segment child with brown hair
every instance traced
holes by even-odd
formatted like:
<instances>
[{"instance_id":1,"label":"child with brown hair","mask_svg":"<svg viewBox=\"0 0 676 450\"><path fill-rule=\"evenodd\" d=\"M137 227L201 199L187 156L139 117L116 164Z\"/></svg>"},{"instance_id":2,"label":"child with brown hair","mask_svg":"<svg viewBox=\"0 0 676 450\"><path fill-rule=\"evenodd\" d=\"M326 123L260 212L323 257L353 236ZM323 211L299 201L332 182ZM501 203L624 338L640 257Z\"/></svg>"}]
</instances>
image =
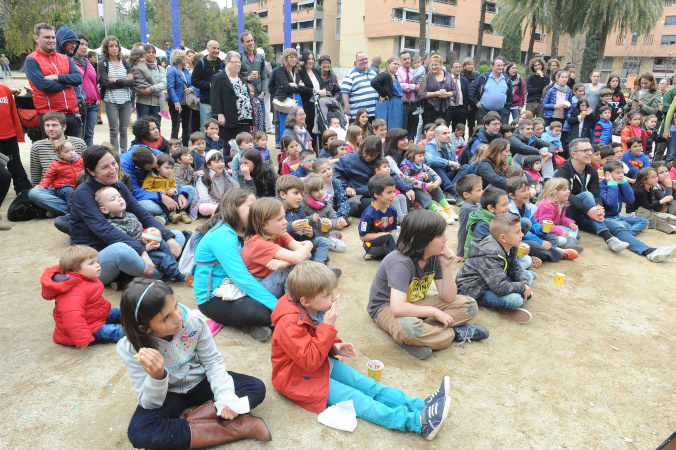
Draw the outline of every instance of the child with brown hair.
<instances>
[{"instance_id":1,"label":"child with brown hair","mask_svg":"<svg viewBox=\"0 0 676 450\"><path fill-rule=\"evenodd\" d=\"M394 207L397 213L397 224L399 225L408 211L408 198L395 187L395 195L392 206ZM387 159L382 157L379 157L374 160L372 164L374 171L374 176L380 174L384 174L391 177L391 168Z\"/></svg>"},{"instance_id":2,"label":"child with brown hair","mask_svg":"<svg viewBox=\"0 0 676 450\"><path fill-rule=\"evenodd\" d=\"M166 195L177 200L179 195L183 193L181 186L178 184L174 175L174 169L175 161L170 155L160 154L157 157L157 169L153 169L148 172L142 184L142 189L148 192L155 192ZM163 203L159 203L165 216L166 215L171 223L175 224L179 222L188 223L192 222L187 212L190 207L187 203L183 209L169 210Z\"/></svg>"},{"instance_id":3,"label":"child with brown hair","mask_svg":"<svg viewBox=\"0 0 676 450\"><path fill-rule=\"evenodd\" d=\"M328 238L329 242L329 250L336 252L345 252L346 248L345 242L341 240L342 234L333 231L337 228L338 217L334 209L329 195L324 189L324 181L320 175L311 173L304 179L305 187L305 196L304 209L311 226L313 227L317 236L322 236Z\"/></svg>"},{"instance_id":4,"label":"child with brown hair","mask_svg":"<svg viewBox=\"0 0 676 450\"><path fill-rule=\"evenodd\" d=\"M267 135L265 131L256 131L253 136L254 148L260 152L263 159L267 164L270 164L270 153L267 147L267 143L268 139Z\"/></svg>"},{"instance_id":5,"label":"child with brown hair","mask_svg":"<svg viewBox=\"0 0 676 450\"><path fill-rule=\"evenodd\" d=\"M414 432L430 440L437 435L450 410L450 378L445 376L439 389L424 400L409 397L398 389L386 386L362 374L341 361L338 357L355 357L357 352L352 344L343 342L338 338L335 323L338 316L337 297L334 292L338 284L338 279L330 270L321 264L307 261L299 264L288 277L289 292L279 299L272 315L272 322L275 326L271 344L272 383L276 390L306 410L319 414L329 406L352 400L357 416L387 428Z\"/></svg>"},{"instance_id":6,"label":"child with brown hair","mask_svg":"<svg viewBox=\"0 0 676 450\"><path fill-rule=\"evenodd\" d=\"M349 153L357 149L363 138L362 134L362 130L359 126L355 125L350 125L347 130L346 136L345 141L346 139L346 152Z\"/></svg>"},{"instance_id":7,"label":"child with brown hair","mask_svg":"<svg viewBox=\"0 0 676 450\"><path fill-rule=\"evenodd\" d=\"M172 157L176 163L174 166L174 175L177 181L183 186L189 185L190 186L195 186L196 180L196 174L194 169L192 166L194 160L190 150L186 147L181 147L172 153Z\"/></svg>"},{"instance_id":8,"label":"child with brown hair","mask_svg":"<svg viewBox=\"0 0 676 450\"><path fill-rule=\"evenodd\" d=\"M90 247L78 245L74 245L67 248L62 252L58 266L51 266L44 271L40 279L42 287L42 297L47 300L56 300L53 315L56 326L53 335L54 342L85 350L91 342L118 342L123 336L123 332L119 325L120 309L111 307L110 302L102 296L104 286L98 278L101 272L97 251Z\"/></svg>"},{"instance_id":9,"label":"child with brown hair","mask_svg":"<svg viewBox=\"0 0 676 450\"><path fill-rule=\"evenodd\" d=\"M318 155L319 158L328 158L332 155L329 154L329 148L334 141L338 140L337 132L329 128L322 133L321 141L322 145L322 149L320 151ZM344 141L344 134L342 140L340 141Z\"/></svg>"},{"instance_id":10,"label":"child with brown hair","mask_svg":"<svg viewBox=\"0 0 676 450\"><path fill-rule=\"evenodd\" d=\"M68 140L61 140L54 145L55 158L49 165L44 177L36 187L44 189L54 188L56 196L62 199L67 203L70 203L70 198L77 184L77 179L78 175L83 169L83 159L75 151L73 144Z\"/></svg>"}]
</instances>

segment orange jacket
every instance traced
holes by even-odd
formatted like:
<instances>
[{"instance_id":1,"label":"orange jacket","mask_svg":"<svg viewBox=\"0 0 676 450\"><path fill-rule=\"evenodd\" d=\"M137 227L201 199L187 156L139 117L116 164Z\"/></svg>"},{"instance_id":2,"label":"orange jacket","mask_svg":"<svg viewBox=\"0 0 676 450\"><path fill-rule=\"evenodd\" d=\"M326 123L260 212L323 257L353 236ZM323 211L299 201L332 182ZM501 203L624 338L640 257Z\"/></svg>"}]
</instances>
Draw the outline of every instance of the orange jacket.
<instances>
[{"instance_id":1,"label":"orange jacket","mask_svg":"<svg viewBox=\"0 0 676 450\"><path fill-rule=\"evenodd\" d=\"M621 141L622 147L624 152L628 151L627 142L630 138L636 136L641 138L644 153L646 148L648 135L646 131L641 128L641 135L635 135L631 126L627 125L622 129L621 134Z\"/></svg>"}]
</instances>

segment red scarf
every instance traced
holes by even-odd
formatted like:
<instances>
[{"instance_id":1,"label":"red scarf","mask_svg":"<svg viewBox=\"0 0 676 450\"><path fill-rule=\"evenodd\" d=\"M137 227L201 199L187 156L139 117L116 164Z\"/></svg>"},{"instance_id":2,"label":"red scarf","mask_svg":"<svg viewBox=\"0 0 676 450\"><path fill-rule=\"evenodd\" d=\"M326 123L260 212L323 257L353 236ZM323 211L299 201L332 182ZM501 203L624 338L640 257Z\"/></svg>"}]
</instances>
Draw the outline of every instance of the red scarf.
<instances>
[{"instance_id":1,"label":"red scarf","mask_svg":"<svg viewBox=\"0 0 676 450\"><path fill-rule=\"evenodd\" d=\"M159 138L153 141L144 139L141 140L143 144L149 147L157 150L162 145L163 141L163 137L161 135Z\"/></svg>"}]
</instances>

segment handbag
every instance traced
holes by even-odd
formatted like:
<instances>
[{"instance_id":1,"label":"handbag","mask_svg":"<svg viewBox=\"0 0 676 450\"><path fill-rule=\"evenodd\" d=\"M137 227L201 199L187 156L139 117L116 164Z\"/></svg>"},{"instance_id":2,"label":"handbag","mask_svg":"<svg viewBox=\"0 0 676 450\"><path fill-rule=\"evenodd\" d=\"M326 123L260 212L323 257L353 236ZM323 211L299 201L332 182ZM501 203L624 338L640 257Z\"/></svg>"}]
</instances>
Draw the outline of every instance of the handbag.
<instances>
[{"instance_id":1,"label":"handbag","mask_svg":"<svg viewBox=\"0 0 676 450\"><path fill-rule=\"evenodd\" d=\"M186 93L184 97L185 103L189 108L196 110L200 110L201 104L201 102L199 98L196 94L195 92L191 91L187 93ZM187 85L184 81L184 87L187 87Z\"/></svg>"},{"instance_id":2,"label":"handbag","mask_svg":"<svg viewBox=\"0 0 676 450\"><path fill-rule=\"evenodd\" d=\"M213 291L214 296L221 297L225 301L234 301L247 295L230 279L226 277L223 280L221 286Z\"/></svg>"},{"instance_id":3,"label":"handbag","mask_svg":"<svg viewBox=\"0 0 676 450\"><path fill-rule=\"evenodd\" d=\"M46 213L47 211L34 204L30 199L28 195L30 189L25 189L19 194L10 205L7 212L7 218L9 221L16 222L29 221L33 219L46 217Z\"/></svg>"},{"instance_id":4,"label":"handbag","mask_svg":"<svg viewBox=\"0 0 676 450\"><path fill-rule=\"evenodd\" d=\"M276 98L273 99L273 108L277 111L286 114L290 112L292 108L298 106L298 101L293 98L288 97L283 100L280 100Z\"/></svg>"}]
</instances>

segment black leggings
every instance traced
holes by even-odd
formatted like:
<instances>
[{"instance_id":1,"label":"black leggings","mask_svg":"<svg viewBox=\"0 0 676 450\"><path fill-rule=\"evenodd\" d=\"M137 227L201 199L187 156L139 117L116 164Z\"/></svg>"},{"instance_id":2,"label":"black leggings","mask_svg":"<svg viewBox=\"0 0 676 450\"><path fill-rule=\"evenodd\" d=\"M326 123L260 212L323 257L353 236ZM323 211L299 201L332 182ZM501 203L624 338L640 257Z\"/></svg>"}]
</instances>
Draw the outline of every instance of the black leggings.
<instances>
[{"instance_id":1,"label":"black leggings","mask_svg":"<svg viewBox=\"0 0 676 450\"><path fill-rule=\"evenodd\" d=\"M176 109L174 103L169 103L169 111L172 123L171 132L171 139L178 139L179 127L182 133L181 138L182 146L188 147L190 132L190 128L192 113L192 109L185 105L181 105L181 112L179 113Z\"/></svg>"},{"instance_id":2,"label":"black leggings","mask_svg":"<svg viewBox=\"0 0 676 450\"><path fill-rule=\"evenodd\" d=\"M207 302L198 305L200 311L211 319L225 326L233 326L237 327L252 326L267 326L271 325L271 311L261 303L247 296L231 301L225 301L217 297L213 297Z\"/></svg>"}]
</instances>

